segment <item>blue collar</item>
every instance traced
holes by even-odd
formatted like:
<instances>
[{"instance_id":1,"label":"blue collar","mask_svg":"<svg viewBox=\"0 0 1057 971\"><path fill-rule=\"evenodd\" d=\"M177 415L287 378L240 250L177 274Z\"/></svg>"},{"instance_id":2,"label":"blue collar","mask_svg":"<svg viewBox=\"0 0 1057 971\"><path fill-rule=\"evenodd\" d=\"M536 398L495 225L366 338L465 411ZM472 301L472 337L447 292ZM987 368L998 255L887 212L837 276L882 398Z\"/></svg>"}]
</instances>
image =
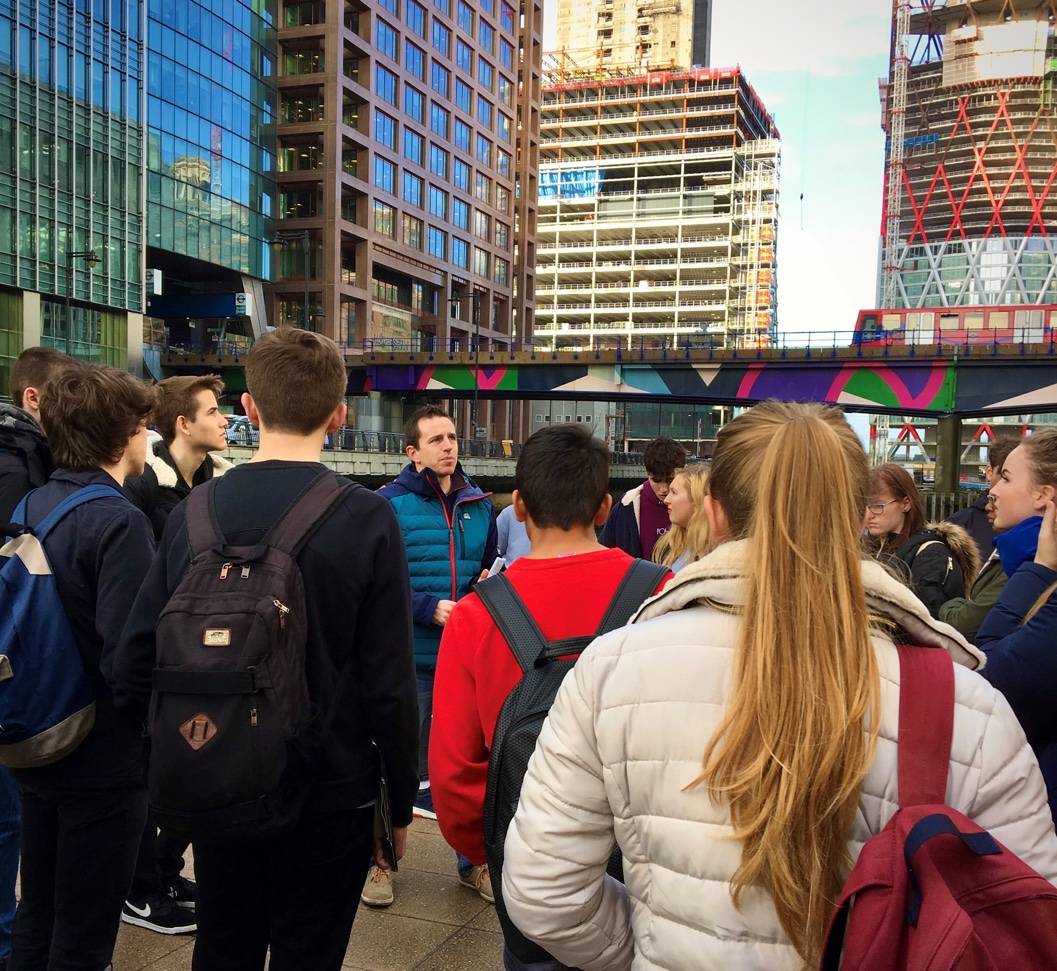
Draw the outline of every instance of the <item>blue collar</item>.
<instances>
[{"instance_id":1,"label":"blue collar","mask_svg":"<svg viewBox=\"0 0 1057 971\"><path fill-rule=\"evenodd\" d=\"M1032 516L995 537L994 544L998 551L1003 570L1010 578L1022 564L1034 558L1037 550L1038 538L1042 522L1042 516Z\"/></svg>"}]
</instances>

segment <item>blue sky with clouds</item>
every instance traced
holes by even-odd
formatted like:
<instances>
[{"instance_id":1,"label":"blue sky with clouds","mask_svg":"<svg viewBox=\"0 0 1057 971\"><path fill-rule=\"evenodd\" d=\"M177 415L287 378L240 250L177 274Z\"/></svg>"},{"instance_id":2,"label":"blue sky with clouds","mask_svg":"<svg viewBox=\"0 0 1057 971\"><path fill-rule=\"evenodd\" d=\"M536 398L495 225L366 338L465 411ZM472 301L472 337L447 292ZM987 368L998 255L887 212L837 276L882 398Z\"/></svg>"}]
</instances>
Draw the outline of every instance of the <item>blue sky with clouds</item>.
<instances>
[{"instance_id":1,"label":"blue sky with clouds","mask_svg":"<svg viewBox=\"0 0 1057 971\"><path fill-rule=\"evenodd\" d=\"M791 332L850 330L858 310L875 304L884 156L877 81L888 73L891 0L713 0L712 66L740 66L774 116L783 138L778 247L778 317L781 330ZM544 50L553 48L553 20L558 3L576 0L546 0Z\"/></svg>"}]
</instances>

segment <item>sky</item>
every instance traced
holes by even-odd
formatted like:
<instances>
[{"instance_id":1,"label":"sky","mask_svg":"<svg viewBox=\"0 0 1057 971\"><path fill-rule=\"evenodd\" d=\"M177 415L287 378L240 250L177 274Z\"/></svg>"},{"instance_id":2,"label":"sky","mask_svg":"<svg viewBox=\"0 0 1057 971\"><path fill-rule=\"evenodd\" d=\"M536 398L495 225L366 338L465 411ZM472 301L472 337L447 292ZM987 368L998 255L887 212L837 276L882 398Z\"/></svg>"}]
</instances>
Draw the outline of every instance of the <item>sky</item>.
<instances>
[{"instance_id":1,"label":"sky","mask_svg":"<svg viewBox=\"0 0 1057 971\"><path fill-rule=\"evenodd\" d=\"M884 134L880 127L878 79L887 76L892 0L767 0L713 0L711 66L740 66L774 117L782 137L782 157L778 243L778 321L781 332L822 334L851 329L858 311L875 305L884 163ZM553 50L557 4L576 0L545 0L544 51Z\"/></svg>"}]
</instances>

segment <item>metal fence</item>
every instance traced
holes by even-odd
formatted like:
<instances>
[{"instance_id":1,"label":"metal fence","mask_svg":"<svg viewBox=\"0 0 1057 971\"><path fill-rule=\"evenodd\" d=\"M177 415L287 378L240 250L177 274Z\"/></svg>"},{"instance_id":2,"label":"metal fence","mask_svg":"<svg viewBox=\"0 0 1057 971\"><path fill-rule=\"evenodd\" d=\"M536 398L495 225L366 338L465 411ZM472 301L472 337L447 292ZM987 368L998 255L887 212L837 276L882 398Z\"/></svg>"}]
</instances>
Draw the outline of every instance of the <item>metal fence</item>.
<instances>
[{"instance_id":1,"label":"metal fence","mask_svg":"<svg viewBox=\"0 0 1057 971\"><path fill-rule=\"evenodd\" d=\"M971 505L980 495L979 491L964 490L954 493L920 492L925 508L925 517L927 522L938 522L946 519L954 513Z\"/></svg>"}]
</instances>

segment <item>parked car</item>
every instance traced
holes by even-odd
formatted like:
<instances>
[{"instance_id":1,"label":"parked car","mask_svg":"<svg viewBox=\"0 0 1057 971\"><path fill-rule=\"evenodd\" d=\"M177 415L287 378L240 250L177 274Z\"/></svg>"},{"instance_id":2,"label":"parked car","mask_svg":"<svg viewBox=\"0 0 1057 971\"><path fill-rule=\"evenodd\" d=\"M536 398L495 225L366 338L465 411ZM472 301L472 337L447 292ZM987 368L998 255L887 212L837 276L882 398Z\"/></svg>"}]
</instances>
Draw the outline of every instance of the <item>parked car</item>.
<instances>
[{"instance_id":1,"label":"parked car","mask_svg":"<svg viewBox=\"0 0 1057 971\"><path fill-rule=\"evenodd\" d=\"M259 445L259 429L251 423L247 416L241 415L239 416L229 416L226 434L226 439L229 444L244 445Z\"/></svg>"}]
</instances>

